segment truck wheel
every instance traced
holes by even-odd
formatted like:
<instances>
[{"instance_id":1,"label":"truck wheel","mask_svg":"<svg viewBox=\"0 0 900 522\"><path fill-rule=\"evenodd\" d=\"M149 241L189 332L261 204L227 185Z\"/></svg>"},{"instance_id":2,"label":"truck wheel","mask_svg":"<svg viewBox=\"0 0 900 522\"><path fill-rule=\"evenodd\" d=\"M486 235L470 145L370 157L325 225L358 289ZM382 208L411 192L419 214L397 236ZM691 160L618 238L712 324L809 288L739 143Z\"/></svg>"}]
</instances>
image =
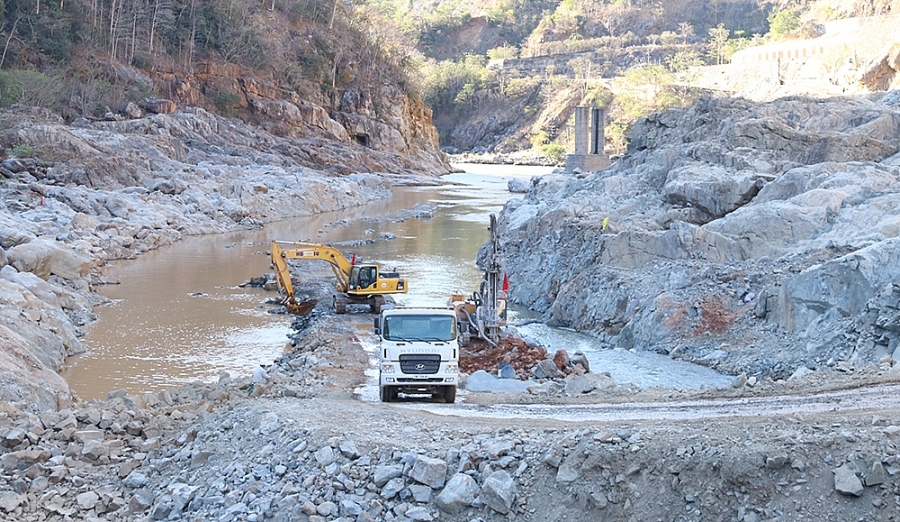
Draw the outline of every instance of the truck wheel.
<instances>
[{"instance_id":1,"label":"truck wheel","mask_svg":"<svg viewBox=\"0 0 900 522\"><path fill-rule=\"evenodd\" d=\"M445 403L450 404L455 403L457 387L455 386L445 386L443 392L443 396Z\"/></svg>"},{"instance_id":2,"label":"truck wheel","mask_svg":"<svg viewBox=\"0 0 900 522\"><path fill-rule=\"evenodd\" d=\"M380 388L380 397L381 401L386 403L393 402L396 398L396 394L392 387L384 386Z\"/></svg>"}]
</instances>

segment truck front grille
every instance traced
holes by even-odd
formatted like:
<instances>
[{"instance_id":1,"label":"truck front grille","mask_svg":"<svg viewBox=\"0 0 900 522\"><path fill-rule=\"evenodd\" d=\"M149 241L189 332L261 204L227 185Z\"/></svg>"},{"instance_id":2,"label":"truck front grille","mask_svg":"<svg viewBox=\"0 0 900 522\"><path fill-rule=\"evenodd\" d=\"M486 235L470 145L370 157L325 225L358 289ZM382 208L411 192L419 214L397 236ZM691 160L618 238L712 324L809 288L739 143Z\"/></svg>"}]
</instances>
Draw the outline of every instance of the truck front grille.
<instances>
[{"instance_id":1,"label":"truck front grille","mask_svg":"<svg viewBox=\"0 0 900 522\"><path fill-rule=\"evenodd\" d=\"M433 374L437 373L440 367L440 354L407 354L399 356L401 372L405 374Z\"/></svg>"}]
</instances>

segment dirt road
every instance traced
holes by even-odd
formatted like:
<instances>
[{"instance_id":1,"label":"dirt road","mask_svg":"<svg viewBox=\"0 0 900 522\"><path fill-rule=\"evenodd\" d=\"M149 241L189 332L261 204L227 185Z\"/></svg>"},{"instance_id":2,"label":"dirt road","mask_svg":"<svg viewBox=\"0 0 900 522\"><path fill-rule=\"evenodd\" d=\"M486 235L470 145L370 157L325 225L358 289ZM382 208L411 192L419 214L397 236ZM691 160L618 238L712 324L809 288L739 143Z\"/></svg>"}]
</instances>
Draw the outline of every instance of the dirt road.
<instances>
[{"instance_id":1,"label":"dirt road","mask_svg":"<svg viewBox=\"0 0 900 522\"><path fill-rule=\"evenodd\" d=\"M593 421L691 420L747 417L759 419L765 417L830 413L857 413L869 411L900 410L900 384L879 384L861 388L809 394L795 394L776 396L729 398L665 402L639 402L623 404L539 405L519 405L501 404L489 405L406 403L400 407L423 410L440 415L463 417L479 417L509 419L549 419L570 422ZM502 396L496 399L502 402Z\"/></svg>"}]
</instances>

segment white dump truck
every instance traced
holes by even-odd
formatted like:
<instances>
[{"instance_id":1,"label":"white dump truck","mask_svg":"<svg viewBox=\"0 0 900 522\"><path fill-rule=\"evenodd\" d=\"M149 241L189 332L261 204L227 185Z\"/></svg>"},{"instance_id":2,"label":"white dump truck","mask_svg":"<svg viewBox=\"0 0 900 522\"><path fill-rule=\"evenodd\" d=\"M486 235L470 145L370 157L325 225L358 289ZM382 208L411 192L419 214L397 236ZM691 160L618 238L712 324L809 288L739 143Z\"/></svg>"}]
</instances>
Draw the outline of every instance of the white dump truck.
<instances>
[{"instance_id":1,"label":"white dump truck","mask_svg":"<svg viewBox=\"0 0 900 522\"><path fill-rule=\"evenodd\" d=\"M375 320L375 331L379 338L379 377L380 397L383 402L390 402L397 399L399 393L410 394L428 394L443 398L446 403L455 402L458 379L458 363L460 347L458 337L456 311L450 308L393 308L383 311Z\"/></svg>"}]
</instances>

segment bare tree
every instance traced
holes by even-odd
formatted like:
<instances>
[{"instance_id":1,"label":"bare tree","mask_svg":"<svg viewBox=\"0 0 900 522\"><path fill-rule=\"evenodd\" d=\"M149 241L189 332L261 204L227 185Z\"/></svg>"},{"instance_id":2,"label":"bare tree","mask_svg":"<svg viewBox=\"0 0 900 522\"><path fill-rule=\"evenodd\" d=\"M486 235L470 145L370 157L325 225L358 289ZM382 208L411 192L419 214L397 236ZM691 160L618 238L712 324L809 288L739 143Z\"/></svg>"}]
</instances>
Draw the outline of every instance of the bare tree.
<instances>
[{"instance_id":1,"label":"bare tree","mask_svg":"<svg viewBox=\"0 0 900 522\"><path fill-rule=\"evenodd\" d=\"M21 17L17 17L12 27L6 40L3 52L0 58L0 69L2 69L3 64L4 64L8 49L11 41L15 35L17 25Z\"/></svg>"},{"instance_id":2,"label":"bare tree","mask_svg":"<svg viewBox=\"0 0 900 522\"><path fill-rule=\"evenodd\" d=\"M690 43L690 40L695 34L693 25L687 22L681 22L678 27L678 33L682 38L684 43Z\"/></svg>"},{"instance_id":3,"label":"bare tree","mask_svg":"<svg viewBox=\"0 0 900 522\"><path fill-rule=\"evenodd\" d=\"M590 80L595 70L596 66L589 56L581 56L568 61L567 64L573 71L575 78L575 80L579 82L579 87L584 97L587 93Z\"/></svg>"}]
</instances>

